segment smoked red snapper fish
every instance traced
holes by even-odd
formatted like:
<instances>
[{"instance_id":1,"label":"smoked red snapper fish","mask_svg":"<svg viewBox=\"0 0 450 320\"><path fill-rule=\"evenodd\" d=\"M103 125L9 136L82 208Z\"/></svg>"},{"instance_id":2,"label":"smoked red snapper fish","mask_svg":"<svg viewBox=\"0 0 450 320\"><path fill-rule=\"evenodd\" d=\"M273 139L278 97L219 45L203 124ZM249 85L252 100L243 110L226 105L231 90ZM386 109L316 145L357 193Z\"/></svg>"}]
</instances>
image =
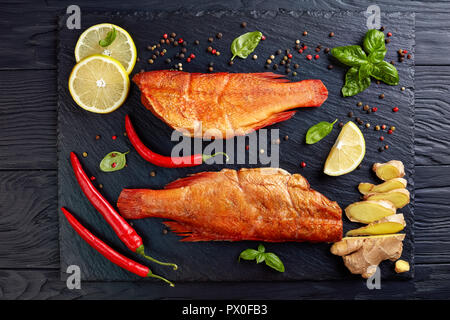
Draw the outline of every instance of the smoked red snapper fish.
<instances>
[{"instance_id":1,"label":"smoked red snapper fish","mask_svg":"<svg viewBox=\"0 0 450 320\"><path fill-rule=\"evenodd\" d=\"M291 118L296 112L287 110L303 107L318 107L328 98L328 90L320 80L305 80L298 82L291 82L280 75L272 73L192 73L165 70L161 71L142 72L134 76L133 80L139 87L142 93L141 98L142 103L158 117L171 127L182 132L186 135L197 137L219 134L216 138L229 138L236 135L243 135L263 127ZM215 134L210 132L205 135L205 130L216 130ZM201 121L201 129L198 127Z\"/></svg>"},{"instance_id":2,"label":"smoked red snapper fish","mask_svg":"<svg viewBox=\"0 0 450 320\"><path fill-rule=\"evenodd\" d=\"M308 181L299 174L291 174L281 169L264 168L234 170L224 169L219 172L204 172L174 181L161 190L141 189L124 189L120 194L117 205L122 216L127 219L137 219L151 217L172 219L164 223L180 236L186 236L181 241L201 241L222 240L229 241L252 240L271 242L300 241L323 242L335 242L341 240L343 231L342 211L336 202L330 200L318 192L310 188Z\"/></svg>"}]
</instances>

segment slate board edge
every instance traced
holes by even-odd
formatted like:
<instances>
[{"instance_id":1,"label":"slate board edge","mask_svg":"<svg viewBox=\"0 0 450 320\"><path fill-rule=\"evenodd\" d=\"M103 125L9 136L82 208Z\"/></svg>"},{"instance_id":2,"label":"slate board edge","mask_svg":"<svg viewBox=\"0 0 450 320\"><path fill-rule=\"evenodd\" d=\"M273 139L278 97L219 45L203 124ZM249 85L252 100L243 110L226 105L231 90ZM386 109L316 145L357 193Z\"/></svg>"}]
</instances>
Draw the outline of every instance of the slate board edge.
<instances>
[{"instance_id":1,"label":"slate board edge","mask_svg":"<svg viewBox=\"0 0 450 320\"><path fill-rule=\"evenodd\" d=\"M235 10L202 11L196 12L187 12L179 10L171 11L143 11L135 12L123 10L111 12L94 11L90 12L88 10L87 14L94 15L106 15L110 14L120 16L124 16L128 15L144 19L151 19L166 15L177 14L185 16L197 16L206 14L219 15L230 13L231 14L239 14L242 16L249 14L257 16L267 14L279 14L300 15L308 14L310 15L319 14L346 15L354 13L362 13L365 11L353 11L349 10L336 12L323 10L288 10L280 9L278 10L263 10L259 11L251 10L243 10L239 11ZM61 160L61 150L60 145L61 141L60 137L60 102L59 95L61 88L58 80L58 120L57 133L58 137L57 150L57 155L58 167ZM394 14L410 15L414 18L413 32L415 32L415 13L393 12L384 13L383 11L382 16ZM58 215L60 215L59 208L61 204L62 195L59 186L61 178L58 171ZM58 33L60 32L60 28L64 25L66 15L60 15L59 20ZM59 57L60 43L58 39L57 50L57 57L58 71L59 69L60 61ZM414 243L414 231L412 225L411 232L411 241ZM61 268L61 279L64 279L66 275ZM411 205L411 210L414 211L414 203L412 200ZM414 245L412 247L412 259L414 259ZM413 35L413 47L415 47L415 34ZM412 113L414 117L415 110L413 104ZM414 129L411 135L414 141ZM299 281L297 280L279 280L282 281ZM60 217L60 224L64 218ZM259 281L257 280L249 280L249 282ZM58 235L61 241L61 234ZM414 75L414 66L412 71ZM415 101L413 97L413 102L415 105ZM234 282L232 281L223 281L226 282ZM412 172L414 172L414 168L412 168ZM406 279L398 279L401 281ZM84 280L88 282L92 280ZM61 247L60 249L60 256L61 254ZM339 281L337 278L335 281ZM412 272L412 277L414 276Z\"/></svg>"}]
</instances>

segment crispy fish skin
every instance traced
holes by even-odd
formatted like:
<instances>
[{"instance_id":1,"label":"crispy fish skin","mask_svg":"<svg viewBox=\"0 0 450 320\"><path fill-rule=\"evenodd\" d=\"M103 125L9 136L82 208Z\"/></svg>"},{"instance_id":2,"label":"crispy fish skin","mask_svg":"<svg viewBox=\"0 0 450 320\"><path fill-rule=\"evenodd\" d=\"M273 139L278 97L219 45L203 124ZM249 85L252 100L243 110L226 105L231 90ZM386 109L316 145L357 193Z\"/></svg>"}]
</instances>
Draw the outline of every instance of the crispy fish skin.
<instances>
[{"instance_id":1,"label":"crispy fish skin","mask_svg":"<svg viewBox=\"0 0 450 320\"><path fill-rule=\"evenodd\" d=\"M161 71L142 72L134 76L133 80L141 90L141 102L158 117L174 129L178 130L191 137L205 137L228 138L238 135L244 135L263 127L291 118L296 113L292 109L303 107L318 107L328 98L328 92L321 80L305 80L297 82L291 82L280 75L272 73L191 73L165 70ZM201 130L199 125L201 121Z\"/></svg>"},{"instance_id":2,"label":"crispy fish skin","mask_svg":"<svg viewBox=\"0 0 450 320\"><path fill-rule=\"evenodd\" d=\"M219 172L204 172L174 181L161 190L139 189L124 189L120 194L117 205L122 216L127 219L137 219L149 217L157 217L175 220L165 222L176 234L187 237L181 241L200 241L223 240L231 241L252 240L271 242L299 241L322 242L333 242L341 240L343 231L342 211L338 204L311 188L305 178L299 174L290 174L284 170L272 168L258 168L237 170L225 169Z\"/></svg>"}]
</instances>

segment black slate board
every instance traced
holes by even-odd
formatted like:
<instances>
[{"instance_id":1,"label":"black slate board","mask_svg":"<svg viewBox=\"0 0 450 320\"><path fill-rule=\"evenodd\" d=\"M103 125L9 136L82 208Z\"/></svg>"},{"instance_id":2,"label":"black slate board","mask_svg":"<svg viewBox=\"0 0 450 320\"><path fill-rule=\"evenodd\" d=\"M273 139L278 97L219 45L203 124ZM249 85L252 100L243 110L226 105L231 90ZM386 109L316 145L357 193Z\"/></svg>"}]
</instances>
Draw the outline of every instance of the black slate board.
<instances>
[{"instance_id":1,"label":"black slate board","mask_svg":"<svg viewBox=\"0 0 450 320\"><path fill-rule=\"evenodd\" d=\"M319 60L307 61L304 54L317 54L313 49L320 43L324 48L352 44L360 44L366 30L366 19L363 12L293 12L281 11L249 12L218 11L190 13L181 12L163 13L138 12L83 13L81 30L67 30L64 19L60 20L58 60L58 157L59 205L67 207L92 231L116 249L132 258L145 262L129 252L82 194L73 176L68 159L71 150L77 153L89 174L96 176L96 182L104 185L102 193L114 204L123 187L160 188L178 178L202 171L217 171L223 168L257 167L259 165L206 165L185 169L164 169L145 162L138 156L124 136L124 114L130 114L145 143L159 153L168 154L176 143L170 141L171 129L141 106L139 89L133 84L127 102L118 110L108 115L91 114L79 108L72 100L67 88L67 80L74 63L73 50L78 37L85 28L98 23L109 22L125 27L134 38L140 60L133 71L171 68L160 57L153 66L145 62L152 54L145 47L158 41L163 33L176 32L189 42L188 49L197 56L193 63L183 63L184 70L190 72L205 72L210 61L214 62L215 71L242 72L261 72L268 56L278 49L293 48L295 39L299 39L310 48L302 55L294 52L293 63L300 63L298 76L289 78L295 81L312 78L322 79L329 91L329 98L321 108L299 110L291 120L269 127L279 129L281 137L289 134L289 141L282 140L280 147L280 167L292 173L300 173L308 179L312 187L338 203L342 208L359 199L356 187L360 181L379 183L370 169L373 163L397 159L404 162L412 200L411 204L401 210L407 221L403 256L414 268L413 257L414 151L413 147L414 107L414 59L396 64L401 80L399 86L393 87L373 82L369 89L355 97L343 99L339 93L347 67L340 65L321 50ZM182 267L176 272L154 265L154 271L176 281L311 280L342 279L357 277L349 274L340 258L329 254L329 244L292 243L266 244L266 250L276 252L285 263L286 273L278 273L260 265L237 261L238 254L245 248L258 246L256 242L216 242L182 243L174 233L163 234L164 227L159 219L146 219L132 222L139 234L143 237L147 252L160 259L174 261ZM370 129L362 128L367 144L366 156L360 169L338 178L328 177L321 173L324 161L339 131L336 127L324 141L307 147L303 142L307 128L319 121L339 119L346 122L349 111L372 125ZM83 280L138 280L135 276L113 265L92 249L79 238L64 219L60 217L60 241L62 278L68 265L80 265ZM386 58L397 61L397 49L408 49L414 57L414 14L389 13L382 15L382 22L393 35ZM229 45L236 36L251 30L261 30L267 38L255 51L259 59L237 60L231 68L227 64L230 57ZM116 173L103 173L97 167L103 156L113 150L123 151L132 150L128 157L128 167ZM218 32L223 32L223 38L213 44L222 54L218 58L205 53L208 38ZM382 264L382 278L404 279L413 276L414 271L401 275L394 274L392 263L387 261ZM373 130L375 124L384 124L398 128L393 135L383 134L386 139L382 144L379 140L380 133ZM378 112L368 115L355 105L359 101L378 107ZM344 231L357 227L344 217ZM167 57L173 57L179 48L168 47ZM379 153L377 147L390 144L389 151ZM191 44L197 38L202 42L196 48ZM249 26L244 30L239 26L245 20ZM308 165L303 170L298 166L304 160ZM391 111L393 106L401 108L397 114ZM336 65L333 70L326 69L329 63ZM81 152L88 152L88 158L81 158ZM157 171L154 178L148 174L153 170ZM382 100L377 97L382 92L386 97ZM308 30L308 36L302 36L303 30ZM332 30L336 37L327 37ZM95 140L95 135L102 135L100 140ZM110 138L117 134L116 141Z\"/></svg>"}]
</instances>

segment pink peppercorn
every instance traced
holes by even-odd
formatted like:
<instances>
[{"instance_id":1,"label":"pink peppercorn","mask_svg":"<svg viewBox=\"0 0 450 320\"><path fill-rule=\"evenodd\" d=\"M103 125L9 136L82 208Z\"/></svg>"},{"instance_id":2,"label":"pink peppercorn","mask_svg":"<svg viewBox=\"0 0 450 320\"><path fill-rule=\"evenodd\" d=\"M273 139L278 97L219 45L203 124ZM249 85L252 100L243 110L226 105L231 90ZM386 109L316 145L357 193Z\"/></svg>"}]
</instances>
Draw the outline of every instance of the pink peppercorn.
<instances>
[{"instance_id":1,"label":"pink peppercorn","mask_svg":"<svg viewBox=\"0 0 450 320\"><path fill-rule=\"evenodd\" d=\"M184 42L185 41L181 38L179 38L178 40L178 44L179 42L180 44Z\"/></svg>"},{"instance_id":2,"label":"pink peppercorn","mask_svg":"<svg viewBox=\"0 0 450 320\"><path fill-rule=\"evenodd\" d=\"M399 108L398 107L394 107L392 110L394 111L392 112L398 112L399 110Z\"/></svg>"},{"instance_id":3,"label":"pink peppercorn","mask_svg":"<svg viewBox=\"0 0 450 320\"><path fill-rule=\"evenodd\" d=\"M217 50L216 52L216 49L213 49L211 52L213 55L216 54Z\"/></svg>"},{"instance_id":4,"label":"pink peppercorn","mask_svg":"<svg viewBox=\"0 0 450 320\"><path fill-rule=\"evenodd\" d=\"M389 134L392 134L393 132L394 131L390 129L386 132Z\"/></svg>"},{"instance_id":5,"label":"pink peppercorn","mask_svg":"<svg viewBox=\"0 0 450 320\"><path fill-rule=\"evenodd\" d=\"M378 110L378 108L377 107L373 107L372 110L372 112L377 112Z\"/></svg>"},{"instance_id":6,"label":"pink peppercorn","mask_svg":"<svg viewBox=\"0 0 450 320\"><path fill-rule=\"evenodd\" d=\"M303 49L306 50L308 47L305 45L303 45Z\"/></svg>"},{"instance_id":7,"label":"pink peppercorn","mask_svg":"<svg viewBox=\"0 0 450 320\"><path fill-rule=\"evenodd\" d=\"M303 53L303 49L299 49L298 51L300 54Z\"/></svg>"},{"instance_id":8,"label":"pink peppercorn","mask_svg":"<svg viewBox=\"0 0 450 320\"><path fill-rule=\"evenodd\" d=\"M190 57L192 59L196 58L197 57L193 54L191 54Z\"/></svg>"},{"instance_id":9,"label":"pink peppercorn","mask_svg":"<svg viewBox=\"0 0 450 320\"><path fill-rule=\"evenodd\" d=\"M266 40L266 39L265 35L262 35L261 39L262 41Z\"/></svg>"},{"instance_id":10,"label":"pink peppercorn","mask_svg":"<svg viewBox=\"0 0 450 320\"><path fill-rule=\"evenodd\" d=\"M305 57L309 60L312 60L312 55L308 55Z\"/></svg>"},{"instance_id":11,"label":"pink peppercorn","mask_svg":"<svg viewBox=\"0 0 450 320\"><path fill-rule=\"evenodd\" d=\"M189 57L185 60L189 63L191 62L191 58Z\"/></svg>"},{"instance_id":12,"label":"pink peppercorn","mask_svg":"<svg viewBox=\"0 0 450 320\"><path fill-rule=\"evenodd\" d=\"M114 140L118 139L117 138L117 136L113 135L112 138Z\"/></svg>"},{"instance_id":13,"label":"pink peppercorn","mask_svg":"<svg viewBox=\"0 0 450 320\"><path fill-rule=\"evenodd\" d=\"M167 33L166 35L165 33L163 36L164 39L167 39L168 37Z\"/></svg>"},{"instance_id":14,"label":"pink peppercorn","mask_svg":"<svg viewBox=\"0 0 450 320\"><path fill-rule=\"evenodd\" d=\"M95 176L91 176L90 179L92 181L96 180Z\"/></svg>"},{"instance_id":15,"label":"pink peppercorn","mask_svg":"<svg viewBox=\"0 0 450 320\"><path fill-rule=\"evenodd\" d=\"M319 55L315 55L315 57L314 57L316 60L320 58L320 56Z\"/></svg>"},{"instance_id":16,"label":"pink peppercorn","mask_svg":"<svg viewBox=\"0 0 450 320\"><path fill-rule=\"evenodd\" d=\"M306 167L306 162L304 162L302 161L300 165L301 165L302 168Z\"/></svg>"},{"instance_id":17,"label":"pink peppercorn","mask_svg":"<svg viewBox=\"0 0 450 320\"><path fill-rule=\"evenodd\" d=\"M290 54L287 55L289 59L292 59L293 55L292 57L292 54L288 53Z\"/></svg>"},{"instance_id":18,"label":"pink peppercorn","mask_svg":"<svg viewBox=\"0 0 450 320\"><path fill-rule=\"evenodd\" d=\"M387 34L388 37L391 37L392 35L391 31L390 33L389 31Z\"/></svg>"},{"instance_id":19,"label":"pink peppercorn","mask_svg":"<svg viewBox=\"0 0 450 320\"><path fill-rule=\"evenodd\" d=\"M114 168L116 167L116 163L112 163L111 167L112 165L112 168Z\"/></svg>"},{"instance_id":20,"label":"pink peppercorn","mask_svg":"<svg viewBox=\"0 0 450 320\"><path fill-rule=\"evenodd\" d=\"M384 141L384 137L382 136L380 136L379 140L382 141Z\"/></svg>"}]
</instances>

